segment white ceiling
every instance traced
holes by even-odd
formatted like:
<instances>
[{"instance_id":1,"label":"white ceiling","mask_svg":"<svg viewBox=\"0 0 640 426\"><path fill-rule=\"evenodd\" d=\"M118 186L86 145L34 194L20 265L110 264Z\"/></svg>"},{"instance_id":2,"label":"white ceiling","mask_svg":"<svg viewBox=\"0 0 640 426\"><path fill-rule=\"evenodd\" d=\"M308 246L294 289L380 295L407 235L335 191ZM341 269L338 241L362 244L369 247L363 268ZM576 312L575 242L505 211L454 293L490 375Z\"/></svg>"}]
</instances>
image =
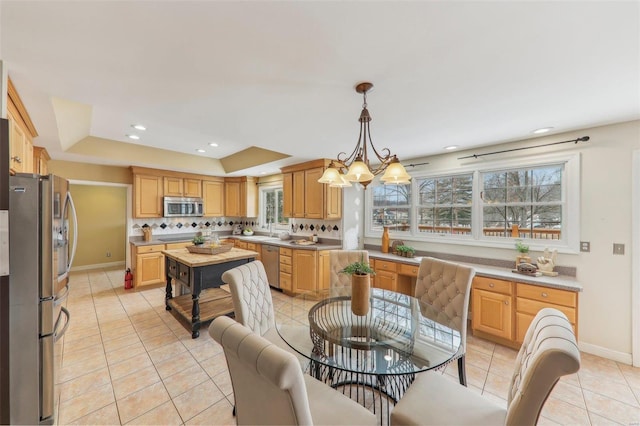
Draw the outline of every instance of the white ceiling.
<instances>
[{"instance_id":1,"label":"white ceiling","mask_svg":"<svg viewBox=\"0 0 640 426\"><path fill-rule=\"evenodd\" d=\"M253 145L292 155L290 159L242 171L253 174L277 172L279 166L321 157L331 158L356 146L362 97L353 90L355 84L368 79L376 86L368 97L373 141L377 148L388 147L402 160L443 153L444 146L457 145L464 149L531 137L533 129L551 126L558 132L640 118L640 3L635 1L420 2L238 1L1 1L1 57L39 132L35 145L46 146L52 158L108 164L141 164L137 158L108 159L65 152L59 135L78 135L70 129L58 129L53 98L86 105L90 113L86 128L91 136L130 143L125 134L132 133L131 123L142 123L148 127L138 144L218 159ZM196 154L197 147L207 149L206 154ZM219 143L219 148L208 147L209 142Z\"/></svg>"}]
</instances>

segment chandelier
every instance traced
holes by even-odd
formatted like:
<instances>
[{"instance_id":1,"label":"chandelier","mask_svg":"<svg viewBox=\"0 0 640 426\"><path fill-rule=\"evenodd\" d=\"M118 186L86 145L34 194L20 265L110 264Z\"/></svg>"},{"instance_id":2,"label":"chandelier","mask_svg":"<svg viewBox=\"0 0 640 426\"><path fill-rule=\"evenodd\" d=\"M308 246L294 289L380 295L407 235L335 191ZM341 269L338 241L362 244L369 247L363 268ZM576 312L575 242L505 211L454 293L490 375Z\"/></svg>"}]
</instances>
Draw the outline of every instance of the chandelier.
<instances>
[{"instance_id":1,"label":"chandelier","mask_svg":"<svg viewBox=\"0 0 640 426\"><path fill-rule=\"evenodd\" d=\"M354 182L360 183L365 189L375 176L384 172L380 180L385 184L408 184L411 178L399 161L396 155L391 155L389 148L384 148L380 151L376 150L371 139L369 124L371 119L367 106L367 92L373 88L373 84L368 82L362 82L355 87L356 92L363 94L363 108L359 118L360 126L360 132L357 144L351 154L347 156L345 152L338 153L337 159L331 161L328 167L318 182L328 184L332 187L349 187ZM372 170L369 158L369 148L373 154L371 158L377 165Z\"/></svg>"}]
</instances>

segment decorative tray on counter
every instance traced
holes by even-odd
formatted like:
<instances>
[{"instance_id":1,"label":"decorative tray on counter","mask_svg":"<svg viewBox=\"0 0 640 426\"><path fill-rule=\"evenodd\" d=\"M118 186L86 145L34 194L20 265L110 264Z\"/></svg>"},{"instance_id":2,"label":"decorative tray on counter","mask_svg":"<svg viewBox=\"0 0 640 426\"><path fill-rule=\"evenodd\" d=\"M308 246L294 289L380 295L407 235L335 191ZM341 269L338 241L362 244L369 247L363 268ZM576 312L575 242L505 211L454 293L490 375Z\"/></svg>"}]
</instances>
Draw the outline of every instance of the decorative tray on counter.
<instances>
[{"instance_id":1,"label":"decorative tray on counter","mask_svg":"<svg viewBox=\"0 0 640 426\"><path fill-rule=\"evenodd\" d=\"M191 253L206 254L217 254L226 252L231 250L234 246L234 244L221 244L215 248L209 245L196 245L186 246L187 250Z\"/></svg>"}]
</instances>

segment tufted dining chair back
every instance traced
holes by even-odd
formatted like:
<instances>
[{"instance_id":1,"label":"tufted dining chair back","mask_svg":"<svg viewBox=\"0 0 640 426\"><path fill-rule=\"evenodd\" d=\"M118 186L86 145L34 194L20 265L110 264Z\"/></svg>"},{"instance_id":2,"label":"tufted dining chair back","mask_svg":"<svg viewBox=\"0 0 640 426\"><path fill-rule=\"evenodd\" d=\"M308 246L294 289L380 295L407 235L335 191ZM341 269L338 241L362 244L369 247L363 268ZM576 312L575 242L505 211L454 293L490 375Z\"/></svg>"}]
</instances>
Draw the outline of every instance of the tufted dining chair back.
<instances>
[{"instance_id":1,"label":"tufted dining chair back","mask_svg":"<svg viewBox=\"0 0 640 426\"><path fill-rule=\"evenodd\" d=\"M342 296L350 294L343 288L351 286L351 276L340 272L343 269L348 265L352 263L361 261L369 264L369 255L367 250L331 250L329 254L330 256L330 282L331 294L334 296Z\"/></svg>"},{"instance_id":2,"label":"tufted dining chair back","mask_svg":"<svg viewBox=\"0 0 640 426\"><path fill-rule=\"evenodd\" d=\"M259 335L264 335L270 330L275 329L275 316L272 297L265 269L261 261L252 261L224 272L221 278L225 283L229 284L233 302L236 320L240 323Z\"/></svg>"},{"instance_id":3,"label":"tufted dining chair back","mask_svg":"<svg viewBox=\"0 0 640 426\"><path fill-rule=\"evenodd\" d=\"M581 364L580 354L572 327L568 319L561 311L551 308L543 308L536 315L529 327L515 362L515 370L510 383L508 394L508 406L505 424L510 425L535 425L546 400L555 386L560 377L577 372Z\"/></svg>"},{"instance_id":4,"label":"tufted dining chair back","mask_svg":"<svg viewBox=\"0 0 640 426\"><path fill-rule=\"evenodd\" d=\"M433 320L442 323L460 331L461 342L458 360L458 370L460 383L466 386L465 358L467 323L471 285L476 271L471 267L466 266L429 257L424 257L421 261L416 282L414 296L422 302L433 307L435 312L440 312Z\"/></svg>"}]
</instances>

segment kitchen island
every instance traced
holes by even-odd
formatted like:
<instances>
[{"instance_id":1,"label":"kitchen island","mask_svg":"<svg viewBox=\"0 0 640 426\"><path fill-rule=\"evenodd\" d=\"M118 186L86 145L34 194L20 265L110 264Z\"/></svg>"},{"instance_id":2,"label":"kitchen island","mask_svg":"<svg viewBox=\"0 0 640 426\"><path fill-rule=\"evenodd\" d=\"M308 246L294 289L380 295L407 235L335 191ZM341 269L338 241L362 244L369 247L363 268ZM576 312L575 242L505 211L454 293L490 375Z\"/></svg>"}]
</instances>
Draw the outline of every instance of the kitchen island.
<instances>
[{"instance_id":1,"label":"kitchen island","mask_svg":"<svg viewBox=\"0 0 640 426\"><path fill-rule=\"evenodd\" d=\"M201 324L218 316L233 313L233 305L230 293L220 288L223 284L221 277L224 272L230 269L255 260L259 253L253 251L234 248L227 252L216 254L203 254L191 253L185 248L162 251L166 258L165 268L166 276L166 289L165 304L166 310L174 309L182 317L191 321L192 338L198 338ZM189 290L190 294L174 297L172 291L172 278L177 284ZM189 316L189 306L192 308Z\"/></svg>"}]
</instances>

